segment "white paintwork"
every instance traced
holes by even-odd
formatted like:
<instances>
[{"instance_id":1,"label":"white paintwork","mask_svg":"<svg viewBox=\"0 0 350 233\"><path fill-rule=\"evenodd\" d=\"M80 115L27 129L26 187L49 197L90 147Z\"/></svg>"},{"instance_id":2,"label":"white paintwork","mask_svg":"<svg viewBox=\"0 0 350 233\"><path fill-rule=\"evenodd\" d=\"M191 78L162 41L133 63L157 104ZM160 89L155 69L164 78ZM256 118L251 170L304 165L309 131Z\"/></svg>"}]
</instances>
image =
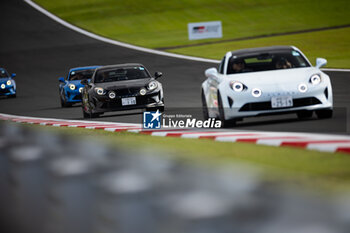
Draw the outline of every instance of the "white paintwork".
<instances>
[{"instance_id":1,"label":"white paintwork","mask_svg":"<svg viewBox=\"0 0 350 233\"><path fill-rule=\"evenodd\" d=\"M327 60L323 58L317 58L316 61L316 68L318 68L318 69L326 65L327 64Z\"/></svg>"},{"instance_id":2,"label":"white paintwork","mask_svg":"<svg viewBox=\"0 0 350 233\"><path fill-rule=\"evenodd\" d=\"M301 110L313 110L329 108L333 109L333 99L332 88L329 76L316 67L311 67L265 71L234 74L226 74L228 61L232 55L229 51L226 56L224 75L214 71L214 67L204 71L207 78L202 84L202 86L209 111L209 117L219 117L218 100L217 92L220 92L224 110L225 120L255 116L262 114L268 114L272 112L281 112ZM321 104L308 106L269 110L257 111L238 111L247 103L270 102L273 96L290 96L294 99L310 97L314 97L321 101ZM232 89L230 85L234 80L242 83L248 88L241 92L237 92ZM322 80L320 84L314 85L310 83L310 77L315 74L319 74ZM258 88L262 93L260 97L253 97L252 90ZM298 90L298 86L304 83L307 87L307 91L303 93ZM325 97L324 92L328 87L328 99ZM233 106L229 105L228 97L233 100ZM325 60L319 59L319 65L325 64ZM293 47L297 51L302 54L297 48Z\"/></svg>"}]
</instances>

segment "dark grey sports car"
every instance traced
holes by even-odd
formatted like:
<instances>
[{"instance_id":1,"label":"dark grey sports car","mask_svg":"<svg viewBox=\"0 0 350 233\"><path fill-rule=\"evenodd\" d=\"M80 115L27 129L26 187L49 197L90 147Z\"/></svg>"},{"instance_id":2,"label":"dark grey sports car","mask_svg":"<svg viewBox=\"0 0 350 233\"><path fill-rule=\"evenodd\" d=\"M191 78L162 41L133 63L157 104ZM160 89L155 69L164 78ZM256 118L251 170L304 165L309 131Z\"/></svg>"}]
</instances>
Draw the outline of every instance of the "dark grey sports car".
<instances>
[{"instance_id":1,"label":"dark grey sports car","mask_svg":"<svg viewBox=\"0 0 350 233\"><path fill-rule=\"evenodd\" d=\"M162 76L162 72L156 72L153 78L146 68L141 64L120 64L118 65L113 65L97 68L90 82L84 79L81 83L85 85L82 94L82 108L84 118L88 118L97 117L105 112L114 111L136 109L157 110L164 111L164 100L162 84L156 80L158 78Z\"/></svg>"}]
</instances>

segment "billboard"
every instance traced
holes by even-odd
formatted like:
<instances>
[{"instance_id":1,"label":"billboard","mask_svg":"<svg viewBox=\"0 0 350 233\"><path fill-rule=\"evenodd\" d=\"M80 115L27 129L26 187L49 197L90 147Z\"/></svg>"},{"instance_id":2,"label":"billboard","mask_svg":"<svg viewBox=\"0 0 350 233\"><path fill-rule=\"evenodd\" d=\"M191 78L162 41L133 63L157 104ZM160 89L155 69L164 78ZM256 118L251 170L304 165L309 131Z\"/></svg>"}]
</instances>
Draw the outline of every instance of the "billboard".
<instances>
[{"instance_id":1,"label":"billboard","mask_svg":"<svg viewBox=\"0 0 350 233\"><path fill-rule=\"evenodd\" d=\"M221 21L210 21L212 22L208 22L190 23L188 25L188 30L189 40L205 39L210 38L222 38L222 26Z\"/></svg>"}]
</instances>

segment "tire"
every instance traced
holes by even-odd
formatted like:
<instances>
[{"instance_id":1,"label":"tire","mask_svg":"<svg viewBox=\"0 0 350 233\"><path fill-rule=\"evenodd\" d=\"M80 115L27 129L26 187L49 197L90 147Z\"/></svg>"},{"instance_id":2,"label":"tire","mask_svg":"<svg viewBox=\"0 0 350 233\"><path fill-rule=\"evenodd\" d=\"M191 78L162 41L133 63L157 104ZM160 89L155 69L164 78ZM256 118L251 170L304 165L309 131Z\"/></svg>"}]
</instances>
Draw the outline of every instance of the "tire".
<instances>
[{"instance_id":1,"label":"tire","mask_svg":"<svg viewBox=\"0 0 350 233\"><path fill-rule=\"evenodd\" d=\"M311 118L313 114L313 111L304 110L302 111L297 112L297 115L298 119L304 119Z\"/></svg>"},{"instance_id":2,"label":"tire","mask_svg":"<svg viewBox=\"0 0 350 233\"><path fill-rule=\"evenodd\" d=\"M165 107L163 106L156 108L160 111L158 112L164 112Z\"/></svg>"},{"instance_id":3,"label":"tire","mask_svg":"<svg viewBox=\"0 0 350 233\"><path fill-rule=\"evenodd\" d=\"M61 98L60 99L61 107L63 108L67 107L71 107L72 105L73 104L67 103L66 102L66 101Z\"/></svg>"},{"instance_id":4,"label":"tire","mask_svg":"<svg viewBox=\"0 0 350 233\"><path fill-rule=\"evenodd\" d=\"M84 101L82 99L82 103L81 105L83 114L83 118L88 119L100 117L98 116L101 114L103 113L91 113L91 109L90 112L86 112L85 109Z\"/></svg>"},{"instance_id":5,"label":"tire","mask_svg":"<svg viewBox=\"0 0 350 233\"><path fill-rule=\"evenodd\" d=\"M91 118L90 115L91 114L86 113L83 109L83 118L86 119Z\"/></svg>"},{"instance_id":6,"label":"tire","mask_svg":"<svg viewBox=\"0 0 350 233\"><path fill-rule=\"evenodd\" d=\"M224 110L223 106L220 92L219 91L217 95L218 101L219 117L219 121L220 119L222 123L222 127L226 128L228 127L232 127L236 125L236 121L235 119L225 120Z\"/></svg>"},{"instance_id":7,"label":"tire","mask_svg":"<svg viewBox=\"0 0 350 233\"><path fill-rule=\"evenodd\" d=\"M86 119L97 118L103 113L86 113L83 109L83 118Z\"/></svg>"},{"instance_id":8,"label":"tire","mask_svg":"<svg viewBox=\"0 0 350 233\"><path fill-rule=\"evenodd\" d=\"M71 107L73 105L66 102L64 94L62 94L62 91L64 90L59 89L60 101L61 107L63 108L67 107Z\"/></svg>"},{"instance_id":9,"label":"tire","mask_svg":"<svg viewBox=\"0 0 350 233\"><path fill-rule=\"evenodd\" d=\"M100 113L90 113L90 118L98 118L100 115Z\"/></svg>"},{"instance_id":10,"label":"tire","mask_svg":"<svg viewBox=\"0 0 350 233\"><path fill-rule=\"evenodd\" d=\"M319 120L320 119L325 119L332 118L333 114L333 110L331 109L327 109L323 110L316 110L316 114Z\"/></svg>"},{"instance_id":11,"label":"tire","mask_svg":"<svg viewBox=\"0 0 350 233\"><path fill-rule=\"evenodd\" d=\"M9 95L8 98L16 98L16 94L12 94L14 95Z\"/></svg>"},{"instance_id":12,"label":"tire","mask_svg":"<svg viewBox=\"0 0 350 233\"><path fill-rule=\"evenodd\" d=\"M208 108L207 105L203 89L202 90L201 96L202 102L202 106L203 116L204 120L208 120L209 118Z\"/></svg>"},{"instance_id":13,"label":"tire","mask_svg":"<svg viewBox=\"0 0 350 233\"><path fill-rule=\"evenodd\" d=\"M161 107L154 107L146 108L146 111L155 111L159 110L159 112L164 112L164 106L159 106Z\"/></svg>"}]
</instances>

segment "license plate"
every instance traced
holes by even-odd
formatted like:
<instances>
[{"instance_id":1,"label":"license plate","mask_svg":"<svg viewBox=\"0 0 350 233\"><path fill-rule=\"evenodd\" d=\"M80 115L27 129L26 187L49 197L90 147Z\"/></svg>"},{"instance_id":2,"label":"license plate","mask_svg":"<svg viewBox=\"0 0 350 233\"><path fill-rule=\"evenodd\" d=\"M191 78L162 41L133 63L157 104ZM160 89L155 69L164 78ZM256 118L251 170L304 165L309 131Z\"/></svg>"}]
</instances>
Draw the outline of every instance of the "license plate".
<instances>
[{"instance_id":1,"label":"license plate","mask_svg":"<svg viewBox=\"0 0 350 233\"><path fill-rule=\"evenodd\" d=\"M135 105L136 103L136 97L130 97L128 98L122 98L122 106L131 105Z\"/></svg>"},{"instance_id":2,"label":"license plate","mask_svg":"<svg viewBox=\"0 0 350 233\"><path fill-rule=\"evenodd\" d=\"M279 108L292 107L293 105L293 100L291 96L282 96L278 97L272 97L271 102L272 109L273 108Z\"/></svg>"}]
</instances>

